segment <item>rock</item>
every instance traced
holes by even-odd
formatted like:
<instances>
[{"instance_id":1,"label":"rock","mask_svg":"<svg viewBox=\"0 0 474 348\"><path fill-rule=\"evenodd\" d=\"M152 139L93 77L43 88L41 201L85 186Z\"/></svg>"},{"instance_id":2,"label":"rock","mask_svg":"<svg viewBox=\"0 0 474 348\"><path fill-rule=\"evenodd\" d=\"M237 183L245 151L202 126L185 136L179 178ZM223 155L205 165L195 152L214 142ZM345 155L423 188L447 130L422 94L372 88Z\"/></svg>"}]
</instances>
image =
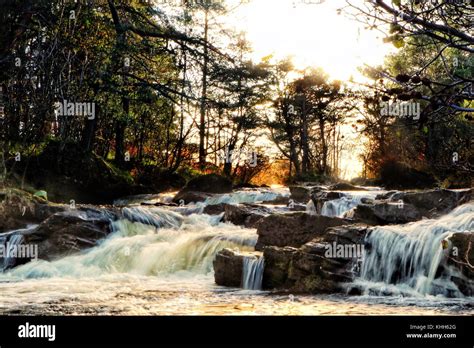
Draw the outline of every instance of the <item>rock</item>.
<instances>
[{"instance_id":1,"label":"rock","mask_svg":"<svg viewBox=\"0 0 474 348\"><path fill-rule=\"evenodd\" d=\"M64 211L68 209L68 205L62 205L50 203L43 199L35 196L25 191L14 189L10 189L0 194L2 201L0 205L0 232L4 232L24 228L29 224L39 223L55 213Z\"/></svg>"},{"instance_id":2,"label":"rock","mask_svg":"<svg viewBox=\"0 0 474 348\"><path fill-rule=\"evenodd\" d=\"M399 192L400 191L389 191L387 192L382 194L378 194L375 198L375 200L388 200L395 194Z\"/></svg>"},{"instance_id":3,"label":"rock","mask_svg":"<svg viewBox=\"0 0 474 348\"><path fill-rule=\"evenodd\" d=\"M232 224L244 226L248 228L254 228L261 219L269 215L272 212L267 208L252 204L231 205L229 204L225 206L225 210L224 221L234 223Z\"/></svg>"},{"instance_id":4,"label":"rock","mask_svg":"<svg viewBox=\"0 0 474 348\"><path fill-rule=\"evenodd\" d=\"M173 198L173 202L179 204L187 204L192 203L203 202L207 199L212 197L212 194L202 192L190 191L181 191Z\"/></svg>"},{"instance_id":5,"label":"rock","mask_svg":"<svg viewBox=\"0 0 474 348\"><path fill-rule=\"evenodd\" d=\"M362 198L361 199L361 203L364 204L375 204L375 200L370 198L364 197Z\"/></svg>"},{"instance_id":6,"label":"rock","mask_svg":"<svg viewBox=\"0 0 474 348\"><path fill-rule=\"evenodd\" d=\"M262 283L263 289L291 289L294 285L294 280L289 279L289 267L293 259L293 255L299 250L292 247L282 247L266 246L264 250L265 265Z\"/></svg>"},{"instance_id":7,"label":"rock","mask_svg":"<svg viewBox=\"0 0 474 348\"><path fill-rule=\"evenodd\" d=\"M376 197L381 198L389 197L389 199L381 200L376 199L372 204L361 204L354 210L354 219L371 224L405 223L419 220L424 217L429 218L434 218L447 213L459 205L463 204L472 199L472 189L457 191L436 189L416 192L396 192ZM400 200L403 204L399 204Z\"/></svg>"},{"instance_id":8,"label":"rock","mask_svg":"<svg viewBox=\"0 0 474 348\"><path fill-rule=\"evenodd\" d=\"M343 183L338 183L330 186L329 189L331 191L367 191L367 189L353 185L349 183L347 183L341 182Z\"/></svg>"},{"instance_id":9,"label":"rock","mask_svg":"<svg viewBox=\"0 0 474 348\"><path fill-rule=\"evenodd\" d=\"M275 199L267 201L262 201L262 204L273 205L288 205L290 201L290 198L286 196L280 195L278 195Z\"/></svg>"},{"instance_id":10,"label":"rock","mask_svg":"<svg viewBox=\"0 0 474 348\"><path fill-rule=\"evenodd\" d=\"M232 192L232 182L225 177L214 174L210 174L206 175L200 176L189 181L182 191L193 191L211 193L215 193L219 194Z\"/></svg>"},{"instance_id":11,"label":"rock","mask_svg":"<svg viewBox=\"0 0 474 348\"><path fill-rule=\"evenodd\" d=\"M217 253L216 257L213 262L214 273L215 283L218 285L232 287L241 287L242 283L243 263L244 258L250 256L255 256L260 257L263 255L260 253L241 252L229 249L223 249Z\"/></svg>"},{"instance_id":12,"label":"rock","mask_svg":"<svg viewBox=\"0 0 474 348\"><path fill-rule=\"evenodd\" d=\"M203 214L212 215L218 215L224 213L227 205L229 205L226 203L218 203L220 204L212 205L208 205L204 208L203 213Z\"/></svg>"},{"instance_id":13,"label":"rock","mask_svg":"<svg viewBox=\"0 0 474 348\"><path fill-rule=\"evenodd\" d=\"M104 238L111 232L110 221L119 217L115 213L111 211L86 208L79 210L75 210L57 213L47 219L31 232L24 235L25 239L24 244L38 244L38 258L46 260L52 260L72 254L77 252L97 245L98 241Z\"/></svg>"},{"instance_id":14,"label":"rock","mask_svg":"<svg viewBox=\"0 0 474 348\"><path fill-rule=\"evenodd\" d=\"M190 180L184 188L178 192L178 193L173 199L173 203L179 203L183 200L185 204L205 201L208 198L215 194L228 193L232 192L232 182L226 178L215 174L211 174L205 175Z\"/></svg>"},{"instance_id":15,"label":"rock","mask_svg":"<svg viewBox=\"0 0 474 348\"><path fill-rule=\"evenodd\" d=\"M339 192L329 191L322 191L318 189L317 190L313 190L310 195L316 209L316 211L319 215L325 202L328 201L338 199L344 196L344 194Z\"/></svg>"},{"instance_id":16,"label":"rock","mask_svg":"<svg viewBox=\"0 0 474 348\"><path fill-rule=\"evenodd\" d=\"M422 215L431 218L446 214L458 206L467 202L473 199L473 189L469 189L458 191L439 189L414 192L396 192L391 198L391 200L396 202L401 200L405 203L411 204L419 210Z\"/></svg>"},{"instance_id":17,"label":"rock","mask_svg":"<svg viewBox=\"0 0 474 348\"><path fill-rule=\"evenodd\" d=\"M359 204L354 211L354 220L374 225L380 225L401 223L405 223L419 220L423 217L418 210L411 204L404 204L400 207L397 203L385 202L378 202L374 204Z\"/></svg>"},{"instance_id":18,"label":"rock","mask_svg":"<svg viewBox=\"0 0 474 348\"><path fill-rule=\"evenodd\" d=\"M351 282L355 276L353 269L357 259L328 257L326 253L330 247L334 247L335 243L339 245L361 245L368 230L366 225L347 225L327 229L325 233L305 244L298 249L290 247L280 247L268 246L264 248L265 266L263 280L264 289L285 289L292 292L311 293L333 293L345 290L344 283Z\"/></svg>"},{"instance_id":19,"label":"rock","mask_svg":"<svg viewBox=\"0 0 474 348\"><path fill-rule=\"evenodd\" d=\"M474 296L474 232L457 232L459 233L454 233L447 239L450 243L447 253L448 255L447 264L458 271L458 273L449 272L451 279L458 287L461 292L466 296Z\"/></svg>"},{"instance_id":20,"label":"rock","mask_svg":"<svg viewBox=\"0 0 474 348\"><path fill-rule=\"evenodd\" d=\"M307 203L311 197L310 198L311 194L312 188L307 186L291 186L289 187L290 193L290 199L291 199L295 202Z\"/></svg>"},{"instance_id":21,"label":"rock","mask_svg":"<svg viewBox=\"0 0 474 348\"><path fill-rule=\"evenodd\" d=\"M299 247L307 242L324 233L327 228L347 224L348 220L335 217L329 217L309 214L301 212L296 213L282 214L273 214L260 220L257 232L259 236L258 241L256 246L256 250L263 250L263 247L269 245L282 247L286 246Z\"/></svg>"}]
</instances>

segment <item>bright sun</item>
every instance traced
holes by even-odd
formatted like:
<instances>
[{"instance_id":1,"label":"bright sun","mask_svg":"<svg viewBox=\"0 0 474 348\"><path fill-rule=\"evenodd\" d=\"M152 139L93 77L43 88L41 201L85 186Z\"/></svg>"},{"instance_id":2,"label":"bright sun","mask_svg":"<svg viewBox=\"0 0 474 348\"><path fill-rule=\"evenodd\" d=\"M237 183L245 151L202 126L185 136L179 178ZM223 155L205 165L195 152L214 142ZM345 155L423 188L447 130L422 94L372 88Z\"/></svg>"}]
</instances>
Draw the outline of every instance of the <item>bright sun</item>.
<instances>
[{"instance_id":1,"label":"bright sun","mask_svg":"<svg viewBox=\"0 0 474 348\"><path fill-rule=\"evenodd\" d=\"M322 67L332 78L346 82L352 75L357 81L360 76L357 69L365 64L374 65L381 64L386 54L392 50L390 45L384 44L380 33L364 29L363 25L344 16L337 14L337 9L345 6L345 0L327 0L319 4L319 0L251 0L236 9L229 18L229 23L237 29L247 32L246 38L251 42L256 60L273 53L276 58L282 58L292 55L295 66L301 69L310 66Z\"/></svg>"},{"instance_id":2,"label":"bright sun","mask_svg":"<svg viewBox=\"0 0 474 348\"><path fill-rule=\"evenodd\" d=\"M251 0L235 8L226 21L238 31L246 32L246 39L251 43L253 50L253 60L258 61L263 57L272 54L276 59L280 59L291 56L296 69L304 69L308 67L321 67L329 76L331 80L347 81L351 79L357 82L363 82L367 81L360 73L358 69L366 64L373 66L382 64L386 55L394 50L393 46L383 43L381 32L365 29L362 24L336 12L347 4L345 0ZM360 135L354 132L350 126L346 125L343 130L347 141L353 144L347 149L343 149L341 156L341 176L348 179L358 176L362 173L362 163L359 156L363 151L363 146L360 142ZM238 0L226 0L230 7Z\"/></svg>"}]
</instances>

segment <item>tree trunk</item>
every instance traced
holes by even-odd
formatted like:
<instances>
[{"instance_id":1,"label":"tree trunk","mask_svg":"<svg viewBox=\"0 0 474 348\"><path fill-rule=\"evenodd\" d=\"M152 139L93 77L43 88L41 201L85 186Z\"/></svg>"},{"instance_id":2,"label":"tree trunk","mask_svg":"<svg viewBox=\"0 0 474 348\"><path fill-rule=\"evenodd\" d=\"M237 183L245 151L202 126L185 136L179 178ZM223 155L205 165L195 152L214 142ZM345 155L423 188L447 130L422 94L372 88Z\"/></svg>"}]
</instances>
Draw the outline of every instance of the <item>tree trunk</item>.
<instances>
[{"instance_id":1,"label":"tree trunk","mask_svg":"<svg viewBox=\"0 0 474 348\"><path fill-rule=\"evenodd\" d=\"M207 87L208 63L209 60L207 44L208 38L208 8L205 11L205 17L204 40L205 45L204 48L204 55L202 83L202 90L200 112L200 118L199 135L200 139L199 146L199 164L201 169L204 169L206 161L206 151L205 147L206 129L206 124L205 120L206 116Z\"/></svg>"}]
</instances>

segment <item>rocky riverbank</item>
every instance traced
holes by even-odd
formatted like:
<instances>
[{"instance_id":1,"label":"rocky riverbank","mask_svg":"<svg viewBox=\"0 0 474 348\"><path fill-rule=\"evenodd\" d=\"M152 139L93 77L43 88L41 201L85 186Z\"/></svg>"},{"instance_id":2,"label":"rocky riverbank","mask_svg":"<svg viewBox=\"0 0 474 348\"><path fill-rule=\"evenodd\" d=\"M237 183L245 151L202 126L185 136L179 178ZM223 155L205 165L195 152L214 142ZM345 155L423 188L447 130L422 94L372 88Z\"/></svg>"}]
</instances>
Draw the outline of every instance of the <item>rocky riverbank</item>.
<instances>
[{"instance_id":1,"label":"rocky riverbank","mask_svg":"<svg viewBox=\"0 0 474 348\"><path fill-rule=\"evenodd\" d=\"M2 195L0 210L0 244L37 245L39 259L51 261L80 253L98 246L114 231L114 221L125 221L151 226L159 234L161 228L177 228L183 224L186 216L208 215L233 229L239 226L245 231L252 229L257 232L253 251L225 248L227 237L201 237L199 243L210 243L215 238L223 247L211 247L215 282L222 286L255 288L257 282L260 289L282 292L320 294L343 293L353 294L370 293L392 293L397 287L424 294L441 294L448 297L473 296L473 256L474 214L472 189L458 190L389 191L343 184L328 186L315 185L293 186L287 192L264 188L234 190L225 179L212 175L199 178L174 195L142 195L117 201L117 205L104 206L55 204L20 190L10 190ZM3 260L3 270L11 269L30 260L20 259ZM374 291L374 284L378 284L379 289Z\"/></svg>"}]
</instances>

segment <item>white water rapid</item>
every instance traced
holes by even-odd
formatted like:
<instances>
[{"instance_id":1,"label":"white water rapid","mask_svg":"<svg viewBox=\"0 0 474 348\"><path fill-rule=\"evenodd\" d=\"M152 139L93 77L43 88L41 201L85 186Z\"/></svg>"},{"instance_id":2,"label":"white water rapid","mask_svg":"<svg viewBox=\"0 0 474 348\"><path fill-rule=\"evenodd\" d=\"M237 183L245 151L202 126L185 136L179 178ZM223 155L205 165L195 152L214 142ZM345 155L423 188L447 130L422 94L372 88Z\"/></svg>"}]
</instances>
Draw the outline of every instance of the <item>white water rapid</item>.
<instances>
[{"instance_id":1,"label":"white water rapid","mask_svg":"<svg viewBox=\"0 0 474 348\"><path fill-rule=\"evenodd\" d=\"M448 214L438 219L427 219L403 225L376 226L366 238L368 249L362 262L360 278L354 282L362 287L366 294L397 294L418 296L431 295L439 295L453 297L463 297L455 283L451 280L451 276L462 277L451 266L446 263L448 256L457 258L460 262L463 255L448 255L449 252L442 248L442 241L447 239L454 233L465 233L474 231L474 203L472 202L458 207Z\"/></svg>"}]
</instances>

